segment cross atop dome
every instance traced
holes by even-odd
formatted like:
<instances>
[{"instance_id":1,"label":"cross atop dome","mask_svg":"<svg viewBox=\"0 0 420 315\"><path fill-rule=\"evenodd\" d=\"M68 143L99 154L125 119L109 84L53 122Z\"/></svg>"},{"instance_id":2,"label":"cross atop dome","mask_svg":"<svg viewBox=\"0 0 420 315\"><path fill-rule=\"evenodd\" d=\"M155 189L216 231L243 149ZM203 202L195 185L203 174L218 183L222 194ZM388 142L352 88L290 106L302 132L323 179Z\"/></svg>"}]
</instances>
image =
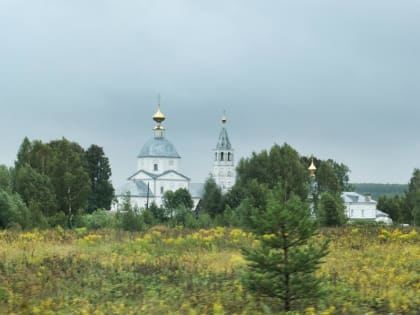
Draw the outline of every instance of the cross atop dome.
<instances>
[{"instance_id":1,"label":"cross atop dome","mask_svg":"<svg viewBox=\"0 0 420 315\"><path fill-rule=\"evenodd\" d=\"M226 112L224 112L224 113L221 120L223 124L226 124L227 122Z\"/></svg>"}]
</instances>

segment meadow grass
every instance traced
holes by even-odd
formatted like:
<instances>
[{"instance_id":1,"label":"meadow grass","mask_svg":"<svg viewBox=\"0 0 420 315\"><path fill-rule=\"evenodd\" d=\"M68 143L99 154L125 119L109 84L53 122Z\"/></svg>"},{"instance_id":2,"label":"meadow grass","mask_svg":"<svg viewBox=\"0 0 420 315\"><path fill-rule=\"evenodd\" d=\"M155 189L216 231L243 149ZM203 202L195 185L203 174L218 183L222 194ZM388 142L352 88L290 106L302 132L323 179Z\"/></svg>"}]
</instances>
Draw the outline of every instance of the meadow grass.
<instances>
[{"instance_id":1,"label":"meadow grass","mask_svg":"<svg viewBox=\"0 0 420 315\"><path fill-rule=\"evenodd\" d=\"M19 232L15 231L0 231L0 314L239 314L282 314L278 302L247 291L240 280L247 264L241 256L241 248L259 245L252 234L239 229L218 228L197 230L173 229L160 226L143 233L108 230L88 231L82 228L71 231L59 228L42 231ZM308 305L303 305L292 314L417 314L420 307L420 236L415 230L386 229L377 227L346 228L322 230L318 238L331 238L330 251L318 273L324 282L325 297Z\"/></svg>"}]
</instances>

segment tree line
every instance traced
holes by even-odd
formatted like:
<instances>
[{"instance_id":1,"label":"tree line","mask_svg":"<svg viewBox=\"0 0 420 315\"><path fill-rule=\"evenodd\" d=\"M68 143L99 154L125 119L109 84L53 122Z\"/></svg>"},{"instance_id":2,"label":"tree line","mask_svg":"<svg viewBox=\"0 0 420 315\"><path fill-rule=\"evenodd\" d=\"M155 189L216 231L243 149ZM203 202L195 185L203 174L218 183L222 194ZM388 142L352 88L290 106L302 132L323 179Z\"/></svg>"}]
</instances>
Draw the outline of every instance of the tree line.
<instances>
[{"instance_id":1,"label":"tree line","mask_svg":"<svg viewBox=\"0 0 420 315\"><path fill-rule=\"evenodd\" d=\"M281 186L284 193L284 200L288 200L292 194L298 196L302 202L308 206L312 205L312 214L318 218L320 224L326 226L338 226L345 223L344 206L341 193L355 188L349 183L349 167L331 159L323 160L316 157L302 156L290 145L274 145L268 150L253 152L251 156L240 160L236 169L237 177L236 183L228 193L224 194L211 177L206 180L203 195L198 208L193 213L193 202L188 190L166 191L163 200L163 205L159 207L152 203L148 209L135 209L128 200L125 205L125 220L122 213L114 224L102 213L93 214L99 209L109 209L114 196L114 189L110 181L111 171L109 161L102 148L97 145L92 145L85 150L77 143L66 139L54 140L47 143L37 140L31 141L25 137L18 151L14 167L10 168L0 165L0 227L5 228L16 223L23 228L52 226L59 225L65 226L73 224L76 219L92 226L100 226L104 224L123 227L127 224L127 229L142 229L157 224L181 225L191 227L202 227L219 225L245 227L253 227L252 217L261 215L267 207L267 194L277 186ZM404 195L379 197L378 208L389 214L395 222L419 224L420 175L416 169ZM315 178L310 177L308 167L313 160L317 168Z\"/></svg>"},{"instance_id":2,"label":"tree line","mask_svg":"<svg viewBox=\"0 0 420 315\"><path fill-rule=\"evenodd\" d=\"M200 203L200 211L207 213L224 224L249 227L253 225L251 218L264 212L267 206L267 194L277 186L281 186L284 193L284 200L288 200L291 195L295 195L308 207L311 202L315 213L320 219L322 225L340 225L345 222L344 207L341 192L353 189L349 183L349 167L332 159L322 160L316 157L301 156L294 148L287 144L281 146L276 144L269 150L264 150L258 153L254 152L249 158L244 158L239 161L236 171L237 175L236 183L229 192L224 195L211 177L205 182L204 194ZM308 168L312 160L317 168L315 179L311 179ZM316 182L316 187L311 187L311 181Z\"/></svg>"},{"instance_id":3,"label":"tree line","mask_svg":"<svg viewBox=\"0 0 420 315\"><path fill-rule=\"evenodd\" d=\"M105 155L102 147L93 144L86 150L77 143L69 141L65 138L44 143L39 140L30 141L25 137L18 151L14 167L9 168L4 165L0 166L0 228L6 228L12 226L19 226L23 228L44 227L59 225L63 226L72 225L76 216L85 213L91 213L98 209L109 209L114 195L114 189L110 180L111 172L109 161Z\"/></svg>"},{"instance_id":4,"label":"tree line","mask_svg":"<svg viewBox=\"0 0 420 315\"><path fill-rule=\"evenodd\" d=\"M389 184L369 183L352 183L355 192L365 195L366 194L370 194L376 201L380 197L385 196L404 195L408 188L408 184Z\"/></svg>"},{"instance_id":5,"label":"tree line","mask_svg":"<svg viewBox=\"0 0 420 315\"><path fill-rule=\"evenodd\" d=\"M415 168L406 189L404 193L392 196L386 195L379 197L378 202L378 209L382 210L390 215L394 222L399 223L404 223L419 226L420 224L420 169Z\"/></svg>"}]
</instances>

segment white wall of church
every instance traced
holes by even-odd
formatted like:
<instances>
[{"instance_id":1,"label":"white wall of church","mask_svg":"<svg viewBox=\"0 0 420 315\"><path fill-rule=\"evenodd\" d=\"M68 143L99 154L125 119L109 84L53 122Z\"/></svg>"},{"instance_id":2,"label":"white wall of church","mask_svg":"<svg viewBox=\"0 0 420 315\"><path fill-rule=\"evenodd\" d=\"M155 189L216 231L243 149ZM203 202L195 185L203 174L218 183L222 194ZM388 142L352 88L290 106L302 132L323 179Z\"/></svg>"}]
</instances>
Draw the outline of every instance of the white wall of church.
<instances>
[{"instance_id":1,"label":"white wall of church","mask_svg":"<svg viewBox=\"0 0 420 315\"><path fill-rule=\"evenodd\" d=\"M227 191L234 185L235 181L235 172L233 164L227 165L225 163L221 165L219 164L214 165L212 174L214 179L215 179L216 184L220 186L225 193Z\"/></svg>"},{"instance_id":2,"label":"white wall of church","mask_svg":"<svg viewBox=\"0 0 420 315\"><path fill-rule=\"evenodd\" d=\"M151 173L155 174L159 174L164 172L168 170L172 170L179 171L180 165L180 159L178 158L152 158L146 157L148 158L138 158L137 167L138 170L144 170Z\"/></svg>"},{"instance_id":3,"label":"white wall of church","mask_svg":"<svg viewBox=\"0 0 420 315\"><path fill-rule=\"evenodd\" d=\"M189 189L188 188L188 181L186 180L166 180L162 179L164 180L156 180L156 188L157 190L155 195L158 196L163 196L163 194L167 191L175 191L181 188Z\"/></svg>"},{"instance_id":4,"label":"white wall of church","mask_svg":"<svg viewBox=\"0 0 420 315\"><path fill-rule=\"evenodd\" d=\"M346 208L346 212L349 219L375 219L376 217L376 203L347 203L345 204Z\"/></svg>"}]
</instances>

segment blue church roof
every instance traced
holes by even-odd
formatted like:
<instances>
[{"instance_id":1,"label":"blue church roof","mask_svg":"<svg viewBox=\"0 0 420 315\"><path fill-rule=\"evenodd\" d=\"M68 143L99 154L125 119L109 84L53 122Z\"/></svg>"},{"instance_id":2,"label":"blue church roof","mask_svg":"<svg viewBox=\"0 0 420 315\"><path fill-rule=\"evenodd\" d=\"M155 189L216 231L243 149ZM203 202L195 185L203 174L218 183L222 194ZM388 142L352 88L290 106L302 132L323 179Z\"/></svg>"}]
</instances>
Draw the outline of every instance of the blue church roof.
<instances>
[{"instance_id":1,"label":"blue church roof","mask_svg":"<svg viewBox=\"0 0 420 315\"><path fill-rule=\"evenodd\" d=\"M154 137L144 144L137 158L148 157L157 157L176 158L180 158L180 157L173 144L163 137Z\"/></svg>"},{"instance_id":2,"label":"blue church roof","mask_svg":"<svg viewBox=\"0 0 420 315\"><path fill-rule=\"evenodd\" d=\"M219 135L218 143L217 144L216 149L219 150L231 150L232 148L227 132L227 130L223 127Z\"/></svg>"}]
</instances>

